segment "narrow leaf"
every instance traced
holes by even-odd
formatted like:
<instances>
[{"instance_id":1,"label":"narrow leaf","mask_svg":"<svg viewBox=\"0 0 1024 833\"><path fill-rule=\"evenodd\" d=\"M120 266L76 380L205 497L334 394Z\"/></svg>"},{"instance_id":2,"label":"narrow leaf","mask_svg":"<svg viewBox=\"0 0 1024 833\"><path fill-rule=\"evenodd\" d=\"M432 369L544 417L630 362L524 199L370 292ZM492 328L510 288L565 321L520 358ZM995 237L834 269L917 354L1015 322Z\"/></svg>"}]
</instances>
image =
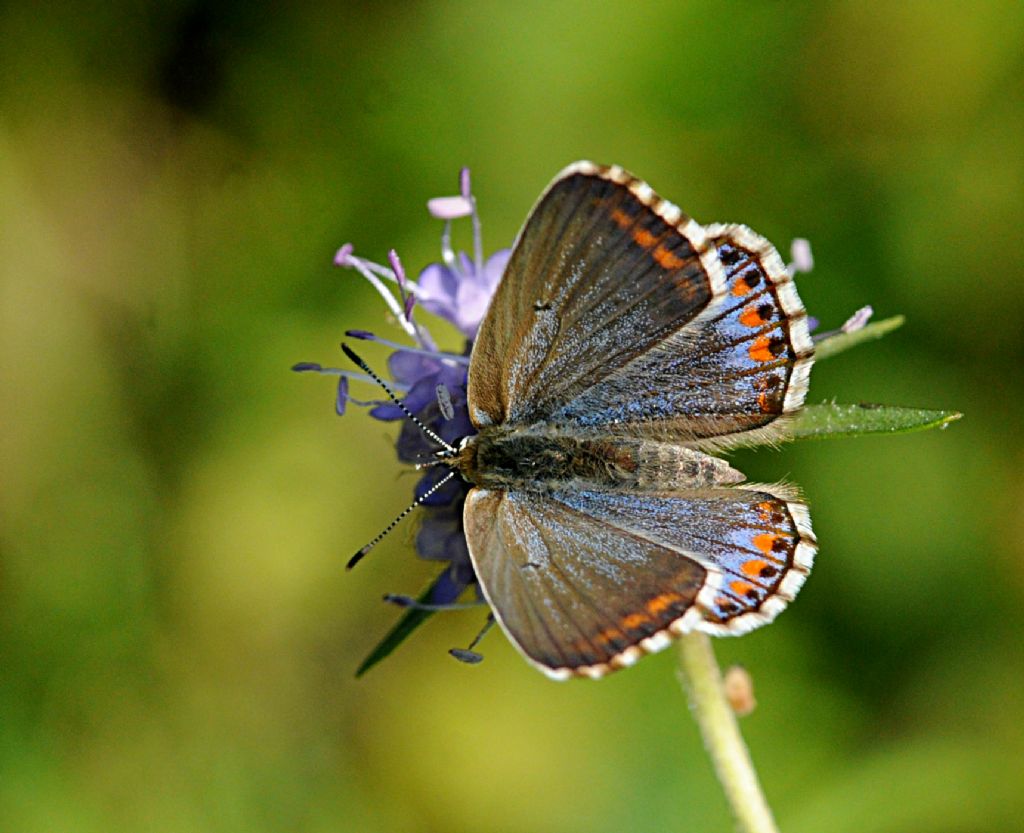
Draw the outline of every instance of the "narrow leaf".
<instances>
[{"instance_id":1,"label":"narrow leaf","mask_svg":"<svg viewBox=\"0 0 1024 833\"><path fill-rule=\"evenodd\" d=\"M410 608L405 613L388 633L384 637L358 667L355 676L360 677L395 650L412 632L431 616L434 611ZM416 600L421 603L428 603L435 588L446 575L443 571L426 590Z\"/></svg>"},{"instance_id":2,"label":"narrow leaf","mask_svg":"<svg viewBox=\"0 0 1024 833\"><path fill-rule=\"evenodd\" d=\"M870 323L858 330L847 333L841 332L823 339L815 345L815 356L816 360L828 358L867 341L876 340L902 326L906 318L900 314L886 319Z\"/></svg>"},{"instance_id":3,"label":"narrow leaf","mask_svg":"<svg viewBox=\"0 0 1024 833\"><path fill-rule=\"evenodd\" d=\"M789 427L791 439L848 437L882 433L904 433L934 428L943 428L963 415L959 412L900 407L865 403L853 404L824 403L803 407Z\"/></svg>"}]
</instances>

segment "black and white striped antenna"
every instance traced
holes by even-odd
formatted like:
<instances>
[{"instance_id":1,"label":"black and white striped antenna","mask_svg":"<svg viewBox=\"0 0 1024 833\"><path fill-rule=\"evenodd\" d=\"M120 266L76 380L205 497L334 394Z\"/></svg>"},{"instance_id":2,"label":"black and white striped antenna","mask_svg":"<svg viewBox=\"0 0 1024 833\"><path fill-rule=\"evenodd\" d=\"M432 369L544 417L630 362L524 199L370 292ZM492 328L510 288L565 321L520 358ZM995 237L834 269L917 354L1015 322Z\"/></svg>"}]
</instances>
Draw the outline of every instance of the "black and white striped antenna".
<instances>
[{"instance_id":1,"label":"black and white striped antenna","mask_svg":"<svg viewBox=\"0 0 1024 833\"><path fill-rule=\"evenodd\" d=\"M347 563L346 569L351 569L378 543L404 519L409 513L432 495L455 476L456 472L452 470L401 512L376 536L359 550Z\"/></svg>"},{"instance_id":2,"label":"black and white striped antenna","mask_svg":"<svg viewBox=\"0 0 1024 833\"><path fill-rule=\"evenodd\" d=\"M400 401L383 379L369 367L367 363L346 344L342 342L341 347L347 357L372 378L383 389L394 404L429 438L443 447L444 451L438 453L441 458L448 458L458 454L458 449L445 441L414 414L409 409L404 403ZM453 469L403 510L376 536L353 555L347 563L346 569L351 569L375 546L401 522L407 515L455 477L457 471Z\"/></svg>"},{"instance_id":3,"label":"black and white striped antenna","mask_svg":"<svg viewBox=\"0 0 1024 833\"><path fill-rule=\"evenodd\" d=\"M409 420L413 422L425 435L445 449L449 455L457 454L457 449L445 441L435 432L426 425L399 400L385 381L374 371L369 367L365 361L346 344L342 342L341 347L346 356L371 377L386 393L395 405L399 407Z\"/></svg>"}]
</instances>

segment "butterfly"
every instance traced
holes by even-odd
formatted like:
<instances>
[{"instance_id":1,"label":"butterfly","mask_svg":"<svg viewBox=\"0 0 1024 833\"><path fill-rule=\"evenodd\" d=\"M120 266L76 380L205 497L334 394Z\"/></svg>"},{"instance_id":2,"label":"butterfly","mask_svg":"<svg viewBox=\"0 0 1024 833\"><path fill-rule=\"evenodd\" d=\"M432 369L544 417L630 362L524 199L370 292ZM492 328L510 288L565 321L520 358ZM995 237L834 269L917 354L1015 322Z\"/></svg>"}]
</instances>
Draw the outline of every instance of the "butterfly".
<instances>
[{"instance_id":1,"label":"butterfly","mask_svg":"<svg viewBox=\"0 0 1024 833\"><path fill-rule=\"evenodd\" d=\"M770 243L743 225L700 225L622 168L578 161L561 172L537 201L521 231L473 345L468 374L468 410L476 432L440 457L472 485L464 505L464 525L470 556L483 595L508 638L527 660L552 678L601 677L669 644L673 636L695 630L721 635L742 634L771 621L794 597L808 575L817 548L807 509L791 486L752 484L714 452L745 444L779 441L805 397L814 353L803 306L780 256Z\"/></svg>"}]
</instances>

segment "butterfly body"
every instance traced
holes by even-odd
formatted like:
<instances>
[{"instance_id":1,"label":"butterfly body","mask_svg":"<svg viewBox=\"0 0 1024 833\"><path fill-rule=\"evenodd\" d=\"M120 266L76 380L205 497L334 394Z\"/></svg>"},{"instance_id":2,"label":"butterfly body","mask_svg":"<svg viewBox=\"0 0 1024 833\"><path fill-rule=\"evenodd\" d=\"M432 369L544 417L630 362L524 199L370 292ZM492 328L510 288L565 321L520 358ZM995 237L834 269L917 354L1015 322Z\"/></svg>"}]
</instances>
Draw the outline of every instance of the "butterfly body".
<instances>
[{"instance_id":1,"label":"butterfly body","mask_svg":"<svg viewBox=\"0 0 1024 833\"><path fill-rule=\"evenodd\" d=\"M480 487L541 492L564 488L593 488L628 491L641 491L721 485L742 481L743 476L720 458L674 443L608 434L595 434L574 428L539 425L526 428L488 426L466 441L454 463L465 480Z\"/></svg>"},{"instance_id":2,"label":"butterfly body","mask_svg":"<svg viewBox=\"0 0 1024 833\"><path fill-rule=\"evenodd\" d=\"M527 659L552 678L599 677L666 646L674 635L697 629L720 635L741 634L770 621L792 600L810 570L816 546L806 509L793 487L752 484L712 452L738 445L784 439L786 419L803 404L813 353L805 313L790 277L772 245L742 225L701 226L622 169L579 162L563 170L539 199L522 230L475 339L468 374L468 411L477 433L463 440L456 451L439 455L471 484L462 515L469 552L480 587L505 633Z\"/></svg>"}]
</instances>

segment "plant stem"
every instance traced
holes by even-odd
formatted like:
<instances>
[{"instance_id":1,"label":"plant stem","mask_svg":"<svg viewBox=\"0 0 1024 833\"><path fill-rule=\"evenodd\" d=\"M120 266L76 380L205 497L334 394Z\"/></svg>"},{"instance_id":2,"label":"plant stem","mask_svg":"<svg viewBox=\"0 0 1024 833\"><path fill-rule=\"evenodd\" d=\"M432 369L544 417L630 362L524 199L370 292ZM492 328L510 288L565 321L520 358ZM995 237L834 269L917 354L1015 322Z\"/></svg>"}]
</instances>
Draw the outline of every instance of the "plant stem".
<instances>
[{"instance_id":1,"label":"plant stem","mask_svg":"<svg viewBox=\"0 0 1024 833\"><path fill-rule=\"evenodd\" d=\"M736 717L725 697L721 675L708 635L693 631L679 639L680 655L680 679L688 694L691 709L698 724L707 750L741 833L779 833L764 795L746 745L740 733Z\"/></svg>"}]
</instances>

